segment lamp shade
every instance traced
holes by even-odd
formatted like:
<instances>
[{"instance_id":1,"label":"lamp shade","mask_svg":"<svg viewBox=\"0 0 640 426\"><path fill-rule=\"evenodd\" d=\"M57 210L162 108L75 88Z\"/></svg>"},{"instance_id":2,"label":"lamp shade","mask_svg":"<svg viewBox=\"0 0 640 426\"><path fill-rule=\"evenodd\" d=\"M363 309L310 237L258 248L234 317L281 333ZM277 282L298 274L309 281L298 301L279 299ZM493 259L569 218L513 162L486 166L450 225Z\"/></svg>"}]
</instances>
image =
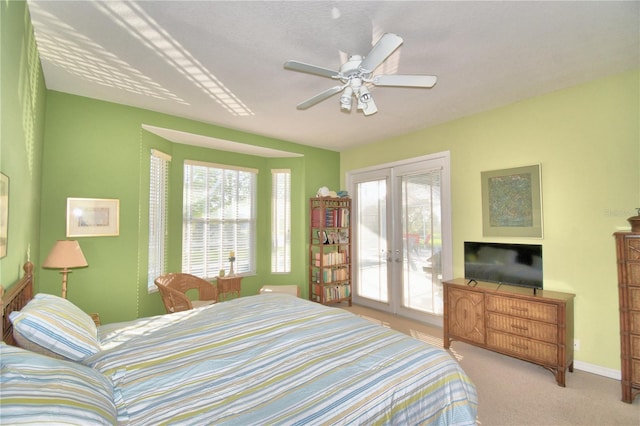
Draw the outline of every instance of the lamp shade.
<instances>
[{"instance_id":1,"label":"lamp shade","mask_svg":"<svg viewBox=\"0 0 640 426\"><path fill-rule=\"evenodd\" d=\"M84 267L88 266L86 259L79 245L78 241L74 240L58 240L55 244L42 266L45 268L71 268Z\"/></svg>"}]
</instances>

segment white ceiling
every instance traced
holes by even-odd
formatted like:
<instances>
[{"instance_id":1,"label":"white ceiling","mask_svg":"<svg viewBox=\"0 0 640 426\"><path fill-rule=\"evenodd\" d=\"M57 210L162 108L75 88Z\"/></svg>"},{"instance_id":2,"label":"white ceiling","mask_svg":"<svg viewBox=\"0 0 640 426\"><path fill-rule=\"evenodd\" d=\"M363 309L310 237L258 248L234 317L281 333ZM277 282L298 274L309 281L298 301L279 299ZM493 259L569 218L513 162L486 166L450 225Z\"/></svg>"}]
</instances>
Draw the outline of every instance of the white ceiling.
<instances>
[{"instance_id":1,"label":"white ceiling","mask_svg":"<svg viewBox=\"0 0 640 426\"><path fill-rule=\"evenodd\" d=\"M413 131L617 73L640 68L640 1L543 2L463 1L173 1L28 1L48 89L139 107L261 135L339 151ZM373 87L372 91L379 113L366 117L360 112L341 113L338 94L303 112L296 109L297 104L337 84L332 79L283 69L284 62L291 59L337 70L346 55L367 53L383 32L397 33L405 42L388 60L389 68L375 72L438 75L438 82L433 89Z\"/></svg>"}]
</instances>

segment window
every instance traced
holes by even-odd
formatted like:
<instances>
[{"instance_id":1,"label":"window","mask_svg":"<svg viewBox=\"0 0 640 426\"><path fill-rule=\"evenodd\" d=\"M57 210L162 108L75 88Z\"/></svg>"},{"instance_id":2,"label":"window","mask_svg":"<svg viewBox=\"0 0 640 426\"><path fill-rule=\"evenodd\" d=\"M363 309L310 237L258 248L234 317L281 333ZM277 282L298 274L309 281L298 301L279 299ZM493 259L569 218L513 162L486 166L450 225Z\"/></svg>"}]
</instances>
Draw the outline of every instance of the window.
<instances>
[{"instance_id":1,"label":"window","mask_svg":"<svg viewBox=\"0 0 640 426\"><path fill-rule=\"evenodd\" d=\"M235 272L240 274L255 273L256 231L256 200L257 170L185 160L184 173L182 271L208 279L217 276L220 270L229 271L229 255L234 250L236 259L234 266Z\"/></svg>"},{"instance_id":2,"label":"window","mask_svg":"<svg viewBox=\"0 0 640 426\"><path fill-rule=\"evenodd\" d=\"M166 272L167 254L167 247L166 240L167 236L168 210L168 188L170 156L159 151L151 150L150 163L149 219L149 241L148 264L148 291L155 291L156 287L154 283L155 278Z\"/></svg>"},{"instance_id":3,"label":"window","mask_svg":"<svg viewBox=\"0 0 640 426\"><path fill-rule=\"evenodd\" d=\"M287 273L291 271L291 247L290 226L291 222L290 203L290 170L272 170L272 232L271 269L273 273Z\"/></svg>"}]
</instances>

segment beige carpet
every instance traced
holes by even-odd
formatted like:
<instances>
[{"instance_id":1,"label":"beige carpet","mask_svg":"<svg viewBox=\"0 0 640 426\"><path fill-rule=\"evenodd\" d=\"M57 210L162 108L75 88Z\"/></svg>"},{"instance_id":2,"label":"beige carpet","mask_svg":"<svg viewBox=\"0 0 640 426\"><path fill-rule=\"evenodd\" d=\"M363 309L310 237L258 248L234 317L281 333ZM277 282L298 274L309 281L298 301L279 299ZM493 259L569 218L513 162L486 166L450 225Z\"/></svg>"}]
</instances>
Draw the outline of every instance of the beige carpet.
<instances>
[{"instance_id":1,"label":"beige carpet","mask_svg":"<svg viewBox=\"0 0 640 426\"><path fill-rule=\"evenodd\" d=\"M553 374L542 367L459 342L452 342L450 352L459 362L476 385L479 400L478 425L640 425L640 397L636 398L632 405L620 401L621 391L619 381L577 370L567 374L566 387L557 386ZM341 303L340 307L369 320L397 330L442 348L442 330L436 327L355 305L351 307Z\"/></svg>"}]
</instances>

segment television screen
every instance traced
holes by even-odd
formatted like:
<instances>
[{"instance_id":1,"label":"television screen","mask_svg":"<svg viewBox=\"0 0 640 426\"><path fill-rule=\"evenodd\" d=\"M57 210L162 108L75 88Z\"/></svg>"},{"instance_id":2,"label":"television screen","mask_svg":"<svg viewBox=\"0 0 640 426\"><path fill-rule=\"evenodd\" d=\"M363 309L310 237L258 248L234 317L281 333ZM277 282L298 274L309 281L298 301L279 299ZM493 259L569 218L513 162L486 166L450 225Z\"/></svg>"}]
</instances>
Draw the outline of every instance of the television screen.
<instances>
[{"instance_id":1,"label":"television screen","mask_svg":"<svg viewBox=\"0 0 640 426\"><path fill-rule=\"evenodd\" d=\"M469 280L483 281L542 289L543 283L542 245L474 242L464 242L464 257L465 278Z\"/></svg>"}]
</instances>

